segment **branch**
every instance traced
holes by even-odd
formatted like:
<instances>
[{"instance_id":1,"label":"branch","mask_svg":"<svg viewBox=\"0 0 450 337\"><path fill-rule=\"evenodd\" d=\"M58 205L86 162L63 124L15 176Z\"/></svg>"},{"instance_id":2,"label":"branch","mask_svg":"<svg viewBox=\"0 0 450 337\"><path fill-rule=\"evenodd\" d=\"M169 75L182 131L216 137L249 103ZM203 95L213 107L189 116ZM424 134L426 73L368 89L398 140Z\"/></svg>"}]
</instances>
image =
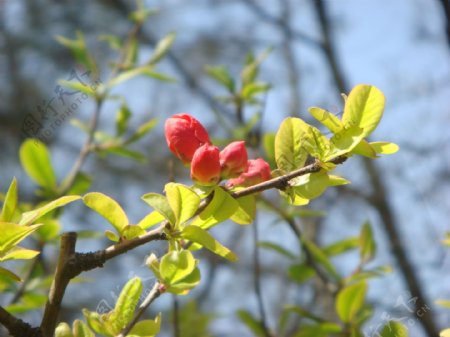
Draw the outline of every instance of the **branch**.
<instances>
[{"instance_id":1,"label":"branch","mask_svg":"<svg viewBox=\"0 0 450 337\"><path fill-rule=\"evenodd\" d=\"M41 326L43 337L52 337L54 333L63 297L67 286L71 278L69 273L70 265L67 263L75 253L75 247L77 238L77 234L74 232L63 233L61 238L59 258L55 273L55 276L51 286L42 321Z\"/></svg>"},{"instance_id":2,"label":"branch","mask_svg":"<svg viewBox=\"0 0 450 337\"><path fill-rule=\"evenodd\" d=\"M36 327L32 327L27 323L18 318L17 318L12 315L2 307L0 305L0 323L7 328L7 329L12 336L21 337L42 337L40 329Z\"/></svg>"},{"instance_id":3,"label":"branch","mask_svg":"<svg viewBox=\"0 0 450 337\"><path fill-rule=\"evenodd\" d=\"M160 287L160 283L156 281L151 291L139 307L133 319L121 332L117 337L124 337L129 334L129 333L139 320L146 310L154 300L160 296L162 292Z\"/></svg>"}]
</instances>

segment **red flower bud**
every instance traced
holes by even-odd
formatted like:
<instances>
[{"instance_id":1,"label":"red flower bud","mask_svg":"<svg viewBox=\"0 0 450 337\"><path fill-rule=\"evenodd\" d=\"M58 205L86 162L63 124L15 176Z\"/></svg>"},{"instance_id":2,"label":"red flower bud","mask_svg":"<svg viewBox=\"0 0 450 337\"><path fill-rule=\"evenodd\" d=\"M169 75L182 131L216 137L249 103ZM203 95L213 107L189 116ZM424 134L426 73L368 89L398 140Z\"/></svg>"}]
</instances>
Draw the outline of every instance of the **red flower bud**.
<instances>
[{"instance_id":1,"label":"red flower bud","mask_svg":"<svg viewBox=\"0 0 450 337\"><path fill-rule=\"evenodd\" d=\"M168 146L173 153L186 164L190 163L195 152L201 145L210 142L208 133L201 123L193 117L187 114L176 114L165 121L165 135Z\"/></svg>"},{"instance_id":2,"label":"red flower bud","mask_svg":"<svg viewBox=\"0 0 450 337\"><path fill-rule=\"evenodd\" d=\"M228 187L239 186L248 187L270 179L271 177L271 172L269 164L260 158L253 160L248 160L248 165L247 170L238 177L239 178L230 179L227 184Z\"/></svg>"},{"instance_id":3,"label":"red flower bud","mask_svg":"<svg viewBox=\"0 0 450 337\"><path fill-rule=\"evenodd\" d=\"M208 144L204 144L196 150L192 159L191 166L191 178L199 184L204 185L213 185L219 182L221 170L220 166L219 155L219 149L215 146Z\"/></svg>"},{"instance_id":4,"label":"red flower bud","mask_svg":"<svg viewBox=\"0 0 450 337\"><path fill-rule=\"evenodd\" d=\"M248 158L246 149L244 141L236 141L231 143L223 149L220 153L220 163L222 171L222 177L227 178L232 178L237 177L244 172L247 168L247 164Z\"/></svg>"}]
</instances>

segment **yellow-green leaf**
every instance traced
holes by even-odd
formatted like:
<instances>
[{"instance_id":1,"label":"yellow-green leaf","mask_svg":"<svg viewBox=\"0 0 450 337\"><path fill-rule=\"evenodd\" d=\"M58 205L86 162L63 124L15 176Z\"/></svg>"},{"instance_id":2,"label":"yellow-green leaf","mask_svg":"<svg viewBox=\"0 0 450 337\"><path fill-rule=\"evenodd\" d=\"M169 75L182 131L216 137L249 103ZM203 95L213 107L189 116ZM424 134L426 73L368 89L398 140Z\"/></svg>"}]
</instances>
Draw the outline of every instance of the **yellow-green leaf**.
<instances>
[{"instance_id":1,"label":"yellow-green leaf","mask_svg":"<svg viewBox=\"0 0 450 337\"><path fill-rule=\"evenodd\" d=\"M38 140L34 139L26 139L20 147L20 160L23 167L27 174L39 185L50 190L55 189L56 187L56 177L52 166L49 152L45 144Z\"/></svg>"},{"instance_id":2,"label":"yellow-green leaf","mask_svg":"<svg viewBox=\"0 0 450 337\"><path fill-rule=\"evenodd\" d=\"M385 98L382 92L374 86L361 84L354 87L351 91L346 101L342 121L345 127L352 127L356 126L363 129L363 138L367 137L377 126L383 114L385 102Z\"/></svg>"},{"instance_id":3,"label":"yellow-green leaf","mask_svg":"<svg viewBox=\"0 0 450 337\"><path fill-rule=\"evenodd\" d=\"M306 174L292 180L291 183L296 194L305 199L313 199L318 197L326 190L329 185L329 178L328 174L324 171L319 171L321 172Z\"/></svg>"},{"instance_id":4,"label":"yellow-green leaf","mask_svg":"<svg viewBox=\"0 0 450 337\"><path fill-rule=\"evenodd\" d=\"M348 286L339 291L336 301L336 311L339 317L344 323L348 323L352 322L363 307L365 301L365 297L367 289L367 282L360 282L355 284Z\"/></svg>"},{"instance_id":5,"label":"yellow-green leaf","mask_svg":"<svg viewBox=\"0 0 450 337\"><path fill-rule=\"evenodd\" d=\"M324 109L316 107L312 107L308 109L308 110L312 116L330 130L331 132L336 133L340 131L343 127L342 123L340 119L330 112Z\"/></svg>"},{"instance_id":6,"label":"yellow-green leaf","mask_svg":"<svg viewBox=\"0 0 450 337\"><path fill-rule=\"evenodd\" d=\"M160 61L166 54L172 45L175 40L176 36L176 33L172 32L173 33L170 33L158 42L150 59L147 64L154 65Z\"/></svg>"},{"instance_id":7,"label":"yellow-green leaf","mask_svg":"<svg viewBox=\"0 0 450 337\"><path fill-rule=\"evenodd\" d=\"M238 260L236 255L230 250L221 244L216 240L205 230L197 226L192 225L185 227L181 234L183 238L199 244L216 254L225 258L233 262Z\"/></svg>"},{"instance_id":8,"label":"yellow-green leaf","mask_svg":"<svg viewBox=\"0 0 450 337\"><path fill-rule=\"evenodd\" d=\"M369 223L367 221L362 227L359 239L360 251L360 256L363 263L366 263L373 259L376 253L376 243L374 239L372 229Z\"/></svg>"},{"instance_id":9,"label":"yellow-green leaf","mask_svg":"<svg viewBox=\"0 0 450 337\"><path fill-rule=\"evenodd\" d=\"M217 224L228 219L235 213L239 206L237 201L228 193L218 186L214 187L214 193L212 201L208 205L193 221L192 224L193 225L200 227L204 229L208 229Z\"/></svg>"},{"instance_id":10,"label":"yellow-green leaf","mask_svg":"<svg viewBox=\"0 0 450 337\"><path fill-rule=\"evenodd\" d=\"M110 197L102 193L98 192L87 193L83 198L83 202L90 208L106 219L107 221L111 223L118 233L121 233L122 229L129 224L128 219L124 211L120 205L116 201Z\"/></svg>"},{"instance_id":11,"label":"yellow-green leaf","mask_svg":"<svg viewBox=\"0 0 450 337\"><path fill-rule=\"evenodd\" d=\"M143 196L140 198L148 204L163 216L168 221L173 225L177 224L176 223L176 220L175 215L166 197L160 194L154 193L148 193Z\"/></svg>"},{"instance_id":12,"label":"yellow-green leaf","mask_svg":"<svg viewBox=\"0 0 450 337\"><path fill-rule=\"evenodd\" d=\"M92 88L92 87L86 84L84 84L80 82L76 82L64 80L60 80L59 79L58 84L67 88L82 92L83 93L87 94L89 96L95 96L95 92Z\"/></svg>"},{"instance_id":13,"label":"yellow-green leaf","mask_svg":"<svg viewBox=\"0 0 450 337\"><path fill-rule=\"evenodd\" d=\"M235 213L231 217L230 219L238 224L243 225L250 224L254 221L256 214L256 199L254 195L248 195L250 196L245 196L237 199L238 205L239 205Z\"/></svg>"},{"instance_id":14,"label":"yellow-green leaf","mask_svg":"<svg viewBox=\"0 0 450 337\"><path fill-rule=\"evenodd\" d=\"M24 239L35 231L41 225L23 226L17 224L5 222L0 222L0 255L7 252L16 245Z\"/></svg>"},{"instance_id":15,"label":"yellow-green leaf","mask_svg":"<svg viewBox=\"0 0 450 337\"><path fill-rule=\"evenodd\" d=\"M13 179L6 194L2 209L2 211L0 215L0 221L4 221L6 222L11 221L13 216L16 209L18 199L17 184L16 178L13 178Z\"/></svg>"},{"instance_id":16,"label":"yellow-green leaf","mask_svg":"<svg viewBox=\"0 0 450 337\"><path fill-rule=\"evenodd\" d=\"M401 322L393 320L386 323L382 330L381 329L380 337L406 337L409 335L408 332L408 328L401 323ZM442 332L441 335L442 337Z\"/></svg>"},{"instance_id":17,"label":"yellow-green leaf","mask_svg":"<svg viewBox=\"0 0 450 337\"><path fill-rule=\"evenodd\" d=\"M132 337L136 336L141 337L153 337L157 335L160 331L161 321L161 314L158 314L154 320L143 320L138 322L132 329L127 337Z\"/></svg>"},{"instance_id":18,"label":"yellow-green leaf","mask_svg":"<svg viewBox=\"0 0 450 337\"><path fill-rule=\"evenodd\" d=\"M169 286L173 285L182 280L192 273L196 267L196 261L193 256L191 252L187 250L180 251L172 251L163 256L160 263L160 274L163 279L163 283Z\"/></svg>"},{"instance_id":19,"label":"yellow-green leaf","mask_svg":"<svg viewBox=\"0 0 450 337\"><path fill-rule=\"evenodd\" d=\"M396 144L388 142L371 142L370 145L375 151L378 154L392 154L396 153L399 149L399 146Z\"/></svg>"},{"instance_id":20,"label":"yellow-green leaf","mask_svg":"<svg viewBox=\"0 0 450 337\"><path fill-rule=\"evenodd\" d=\"M70 196L64 196L52 201L52 202L48 203L41 207L34 210L23 213L19 224L25 226L30 224L37 220L46 214L52 211L57 208L64 206L74 201L81 199L81 197L76 195Z\"/></svg>"},{"instance_id":21,"label":"yellow-green leaf","mask_svg":"<svg viewBox=\"0 0 450 337\"><path fill-rule=\"evenodd\" d=\"M0 257L0 261L14 260L23 259L31 259L38 255L40 252L35 250L27 249L19 247L15 247L7 252L7 253L1 256Z\"/></svg>"},{"instance_id":22,"label":"yellow-green leaf","mask_svg":"<svg viewBox=\"0 0 450 337\"><path fill-rule=\"evenodd\" d=\"M125 327L132 319L137 305L143 289L143 287L141 279L137 277L134 277L127 282L123 288L115 305L114 309L111 314L108 318L108 323L112 325L116 333L119 333L121 329Z\"/></svg>"},{"instance_id":23,"label":"yellow-green leaf","mask_svg":"<svg viewBox=\"0 0 450 337\"><path fill-rule=\"evenodd\" d=\"M309 125L299 118L287 117L281 124L277 132L275 139L275 158L278 168L287 172L303 167L308 154L304 147L304 143L308 138Z\"/></svg>"},{"instance_id":24,"label":"yellow-green leaf","mask_svg":"<svg viewBox=\"0 0 450 337\"><path fill-rule=\"evenodd\" d=\"M9 270L2 267L0 267L0 276L3 277L11 279L15 281L20 282L21 280L21 278L17 275Z\"/></svg>"},{"instance_id":25,"label":"yellow-green leaf","mask_svg":"<svg viewBox=\"0 0 450 337\"><path fill-rule=\"evenodd\" d=\"M200 203L200 197L196 193L186 186L181 184L173 183L168 183L165 187L166 196L169 203L174 213L176 221L176 226L184 223L190 219L194 215L198 208Z\"/></svg>"},{"instance_id":26,"label":"yellow-green leaf","mask_svg":"<svg viewBox=\"0 0 450 337\"><path fill-rule=\"evenodd\" d=\"M143 229L147 229L155 225L160 223L165 220L165 217L160 213L156 211L153 211L147 215L142 219L140 221L137 225Z\"/></svg>"}]
</instances>

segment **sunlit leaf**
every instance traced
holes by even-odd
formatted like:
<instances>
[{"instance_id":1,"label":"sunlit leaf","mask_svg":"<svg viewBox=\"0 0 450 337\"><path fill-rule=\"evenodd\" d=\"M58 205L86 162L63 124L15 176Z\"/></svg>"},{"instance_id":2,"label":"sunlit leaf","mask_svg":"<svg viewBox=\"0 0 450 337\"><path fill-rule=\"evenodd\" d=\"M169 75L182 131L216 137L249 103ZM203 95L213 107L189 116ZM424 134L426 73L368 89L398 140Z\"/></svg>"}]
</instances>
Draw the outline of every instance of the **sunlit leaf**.
<instances>
[{"instance_id":1,"label":"sunlit leaf","mask_svg":"<svg viewBox=\"0 0 450 337\"><path fill-rule=\"evenodd\" d=\"M5 222L0 222L0 255L8 251L35 231L40 225L22 226L17 224Z\"/></svg>"},{"instance_id":2,"label":"sunlit leaf","mask_svg":"<svg viewBox=\"0 0 450 337\"><path fill-rule=\"evenodd\" d=\"M353 321L358 313L362 308L365 301L365 297L367 289L367 282L360 282L355 284L348 286L339 291L336 301L336 311L340 319L345 323L349 323Z\"/></svg>"},{"instance_id":3,"label":"sunlit leaf","mask_svg":"<svg viewBox=\"0 0 450 337\"><path fill-rule=\"evenodd\" d=\"M147 215L142 219L140 221L137 225L143 229L147 229L155 225L160 223L165 220L165 217L160 213L156 211L153 211Z\"/></svg>"},{"instance_id":4,"label":"sunlit leaf","mask_svg":"<svg viewBox=\"0 0 450 337\"><path fill-rule=\"evenodd\" d=\"M181 234L183 238L199 244L216 254L229 260L233 262L238 260L236 255L230 250L221 244L216 240L205 230L197 226L190 225L185 228Z\"/></svg>"},{"instance_id":5,"label":"sunlit leaf","mask_svg":"<svg viewBox=\"0 0 450 337\"><path fill-rule=\"evenodd\" d=\"M93 192L86 194L83 198L83 203L90 208L106 219L110 223L111 223L119 234L125 226L129 224L128 219L124 211L120 205L116 201L110 197L102 193L98 192Z\"/></svg>"},{"instance_id":6,"label":"sunlit leaf","mask_svg":"<svg viewBox=\"0 0 450 337\"><path fill-rule=\"evenodd\" d=\"M161 314L160 314L153 320L144 320L140 321L135 325L127 336L128 337L133 337L137 336L142 337L153 337L157 335L160 331L161 325Z\"/></svg>"},{"instance_id":7,"label":"sunlit leaf","mask_svg":"<svg viewBox=\"0 0 450 337\"><path fill-rule=\"evenodd\" d=\"M154 65L160 61L167 53L175 40L176 36L176 33L172 32L173 33L170 33L158 42L154 49L153 53L149 61L148 60L148 64L153 65Z\"/></svg>"},{"instance_id":8,"label":"sunlit leaf","mask_svg":"<svg viewBox=\"0 0 450 337\"><path fill-rule=\"evenodd\" d=\"M399 149L399 146L396 144L388 142L371 142L370 145L375 151L378 154L392 154L396 153Z\"/></svg>"},{"instance_id":9,"label":"sunlit leaf","mask_svg":"<svg viewBox=\"0 0 450 337\"><path fill-rule=\"evenodd\" d=\"M175 216L177 226L178 225L183 224L193 216L197 210L200 204L200 197L196 193L186 186L181 184L173 183L168 183L165 187L166 196Z\"/></svg>"},{"instance_id":10,"label":"sunlit leaf","mask_svg":"<svg viewBox=\"0 0 450 337\"><path fill-rule=\"evenodd\" d=\"M163 256L160 263L160 273L164 283L169 286L177 283L185 278L195 270L196 266L196 261L193 256L191 252L187 250L180 251L172 251Z\"/></svg>"},{"instance_id":11,"label":"sunlit leaf","mask_svg":"<svg viewBox=\"0 0 450 337\"><path fill-rule=\"evenodd\" d=\"M386 323L380 333L380 337L406 337L409 335L408 330L408 328L400 322L395 320L393 320Z\"/></svg>"},{"instance_id":12,"label":"sunlit leaf","mask_svg":"<svg viewBox=\"0 0 450 337\"><path fill-rule=\"evenodd\" d=\"M17 275L11 271L2 267L0 267L0 279L3 278L5 278L13 280L17 282L20 282L21 280L21 278Z\"/></svg>"},{"instance_id":13,"label":"sunlit leaf","mask_svg":"<svg viewBox=\"0 0 450 337\"><path fill-rule=\"evenodd\" d=\"M120 294L115 305L114 309L111 314L108 318L108 320L113 326L116 332L117 333L126 326L132 319L137 305L143 289L142 281L138 277L134 277L128 281L122 289Z\"/></svg>"},{"instance_id":14,"label":"sunlit leaf","mask_svg":"<svg viewBox=\"0 0 450 337\"><path fill-rule=\"evenodd\" d=\"M235 84L234 81L227 68L223 66L207 66L206 65L205 70L208 75L226 88L227 88L229 92L233 93L235 88Z\"/></svg>"},{"instance_id":15,"label":"sunlit leaf","mask_svg":"<svg viewBox=\"0 0 450 337\"><path fill-rule=\"evenodd\" d=\"M236 212L230 217L231 220L241 225L251 224L254 220L256 215L256 199L254 195L249 195L237 199L238 205Z\"/></svg>"},{"instance_id":16,"label":"sunlit leaf","mask_svg":"<svg viewBox=\"0 0 450 337\"><path fill-rule=\"evenodd\" d=\"M38 255L41 252L34 250L17 247L15 247L7 252L7 253L1 256L0 257L0 261L14 260L21 259L31 259Z\"/></svg>"},{"instance_id":17,"label":"sunlit leaf","mask_svg":"<svg viewBox=\"0 0 450 337\"><path fill-rule=\"evenodd\" d=\"M316 107L312 107L308 109L308 110L314 118L324 125L329 130L334 133L338 133L343 127L341 120L336 116L330 112L324 109Z\"/></svg>"},{"instance_id":18,"label":"sunlit leaf","mask_svg":"<svg viewBox=\"0 0 450 337\"><path fill-rule=\"evenodd\" d=\"M176 218L174 213L166 197L160 194L154 193L148 193L141 197L141 199L151 206L153 208L158 212L165 217L165 219L171 223L173 225L177 224L176 223Z\"/></svg>"},{"instance_id":19,"label":"sunlit leaf","mask_svg":"<svg viewBox=\"0 0 450 337\"><path fill-rule=\"evenodd\" d=\"M22 144L20 148L20 160L23 167L27 174L39 185L50 190L56 189L56 177L52 166L49 152L45 144L38 140L34 139L27 139Z\"/></svg>"},{"instance_id":20,"label":"sunlit leaf","mask_svg":"<svg viewBox=\"0 0 450 337\"><path fill-rule=\"evenodd\" d=\"M18 199L17 182L16 178L13 178L13 179L6 194L2 209L0 216L0 221L8 222L11 221L14 215L16 208Z\"/></svg>"}]
</instances>

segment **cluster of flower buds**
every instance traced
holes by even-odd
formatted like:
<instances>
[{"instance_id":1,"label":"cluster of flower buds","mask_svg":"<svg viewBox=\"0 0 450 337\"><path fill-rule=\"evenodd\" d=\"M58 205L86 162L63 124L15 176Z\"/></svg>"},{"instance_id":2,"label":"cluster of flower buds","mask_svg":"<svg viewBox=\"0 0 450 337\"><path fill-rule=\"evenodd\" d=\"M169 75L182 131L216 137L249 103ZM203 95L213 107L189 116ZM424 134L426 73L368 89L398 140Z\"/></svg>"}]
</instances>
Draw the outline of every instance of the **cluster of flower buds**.
<instances>
[{"instance_id":1,"label":"cluster of flower buds","mask_svg":"<svg viewBox=\"0 0 450 337\"><path fill-rule=\"evenodd\" d=\"M260 158L249 161L244 141L236 141L229 144L221 151L211 143L208 133L201 123L193 117L187 114L177 114L166 120L165 127L165 137L170 150L186 165L191 164L191 178L197 183L201 185L215 185L222 179L229 179L227 183L227 187L242 186L250 186L272 178L269 164Z\"/></svg>"}]
</instances>

